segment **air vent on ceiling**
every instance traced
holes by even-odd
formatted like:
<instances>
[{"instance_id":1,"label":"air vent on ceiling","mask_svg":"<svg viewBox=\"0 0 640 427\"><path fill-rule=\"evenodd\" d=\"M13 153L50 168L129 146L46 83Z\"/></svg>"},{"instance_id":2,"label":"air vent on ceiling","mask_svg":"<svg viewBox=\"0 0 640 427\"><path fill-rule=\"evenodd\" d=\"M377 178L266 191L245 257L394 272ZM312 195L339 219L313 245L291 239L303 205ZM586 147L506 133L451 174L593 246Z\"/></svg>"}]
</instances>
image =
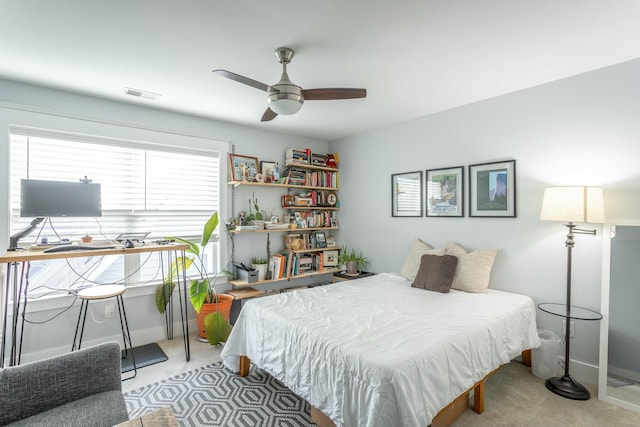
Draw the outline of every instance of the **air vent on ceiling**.
<instances>
[{"instance_id":1,"label":"air vent on ceiling","mask_svg":"<svg viewBox=\"0 0 640 427\"><path fill-rule=\"evenodd\" d=\"M148 99L152 100L156 100L162 95L160 94L133 88L127 87L125 87L125 94L132 96Z\"/></svg>"}]
</instances>

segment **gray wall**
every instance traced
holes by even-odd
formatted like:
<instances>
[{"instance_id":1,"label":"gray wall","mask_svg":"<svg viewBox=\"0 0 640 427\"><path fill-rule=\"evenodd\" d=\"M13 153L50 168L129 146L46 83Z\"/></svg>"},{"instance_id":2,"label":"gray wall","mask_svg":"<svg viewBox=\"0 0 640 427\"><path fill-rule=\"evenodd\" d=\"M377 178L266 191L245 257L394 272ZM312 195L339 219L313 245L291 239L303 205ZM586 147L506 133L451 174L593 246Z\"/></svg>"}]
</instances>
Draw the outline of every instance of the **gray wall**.
<instances>
[{"instance_id":1,"label":"gray wall","mask_svg":"<svg viewBox=\"0 0 640 427\"><path fill-rule=\"evenodd\" d=\"M537 302L565 302L566 265L565 230L561 223L541 222L539 216L544 187L559 185L591 185L604 187L608 219L631 219L640 217L640 168L637 163L640 156L640 61L636 60L436 114L331 142L330 148L341 153L341 220L340 241L361 250L369 257L373 271L398 271L413 239L419 237L432 246L441 247L450 241L459 243L468 250L495 246L498 252L491 278L491 287L530 295ZM460 218L391 218L390 174L395 173L497 161L516 158L517 180L517 219ZM578 235L574 253L573 304L596 310L600 308L601 259L602 252L601 227L596 225L599 236ZM572 349L572 359L592 364L598 364L599 322L576 322ZM561 335L561 318L538 313L539 327L551 329Z\"/></svg>"}]
</instances>

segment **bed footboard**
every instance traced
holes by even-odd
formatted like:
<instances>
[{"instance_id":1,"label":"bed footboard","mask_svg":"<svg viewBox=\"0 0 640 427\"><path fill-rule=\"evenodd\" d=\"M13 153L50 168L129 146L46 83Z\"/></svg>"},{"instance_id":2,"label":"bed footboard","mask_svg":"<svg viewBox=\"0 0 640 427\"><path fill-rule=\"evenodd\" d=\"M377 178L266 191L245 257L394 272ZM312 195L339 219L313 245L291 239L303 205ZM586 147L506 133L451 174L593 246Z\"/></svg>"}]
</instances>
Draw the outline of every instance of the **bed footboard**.
<instances>
[{"instance_id":1,"label":"bed footboard","mask_svg":"<svg viewBox=\"0 0 640 427\"><path fill-rule=\"evenodd\" d=\"M473 387L462 394L440 411L432 421L431 427L446 427L453 423L469 406L469 395L472 390L474 396L472 409L479 414L484 413L485 381L501 368L497 368L475 384ZM311 420L320 427L336 427L331 419L322 412L313 406L311 409ZM240 356L239 367L239 375L244 377L248 375L250 368L251 360L246 356ZM531 366L531 350L524 350L522 354L523 363L527 366Z\"/></svg>"}]
</instances>

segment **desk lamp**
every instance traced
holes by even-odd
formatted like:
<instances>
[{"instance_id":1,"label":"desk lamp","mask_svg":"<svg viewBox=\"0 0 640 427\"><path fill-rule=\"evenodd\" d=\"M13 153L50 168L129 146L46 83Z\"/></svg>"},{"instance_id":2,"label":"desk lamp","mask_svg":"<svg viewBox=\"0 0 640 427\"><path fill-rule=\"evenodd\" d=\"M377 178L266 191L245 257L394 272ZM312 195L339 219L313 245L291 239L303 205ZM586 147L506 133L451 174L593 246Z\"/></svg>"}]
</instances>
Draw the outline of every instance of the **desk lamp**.
<instances>
[{"instance_id":1,"label":"desk lamp","mask_svg":"<svg viewBox=\"0 0 640 427\"><path fill-rule=\"evenodd\" d=\"M566 313L565 330L565 358L564 375L560 377L548 378L545 383L546 387L551 391L564 397L579 400L587 400L590 396L589 391L583 386L577 382L569 375L570 347L571 283L572 259L572 250L574 246L574 234L587 234L596 235L596 230L586 230L578 228L575 222L586 223L604 223L604 213L602 188L576 186L574 187L551 187L545 189L540 219L548 221L558 221L567 222L568 233L566 241L567 253Z\"/></svg>"}]
</instances>

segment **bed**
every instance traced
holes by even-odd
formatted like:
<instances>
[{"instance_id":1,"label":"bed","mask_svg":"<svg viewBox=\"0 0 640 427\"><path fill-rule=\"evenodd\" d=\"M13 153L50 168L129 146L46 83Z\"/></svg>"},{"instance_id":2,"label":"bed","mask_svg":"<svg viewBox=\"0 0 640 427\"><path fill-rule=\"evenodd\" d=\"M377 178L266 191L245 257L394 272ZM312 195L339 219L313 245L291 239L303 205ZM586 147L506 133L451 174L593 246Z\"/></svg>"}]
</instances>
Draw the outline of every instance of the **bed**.
<instances>
[{"instance_id":1,"label":"bed","mask_svg":"<svg viewBox=\"0 0 640 427\"><path fill-rule=\"evenodd\" d=\"M225 367L239 373L242 360L245 372L248 360L280 381L338 426L406 427L427 427L439 412L479 384L491 373L523 352L539 345L533 301L527 296L489 289L484 293L470 293L452 289L449 293L432 292L411 287L411 281L396 273L384 273L365 278L255 299L246 303L221 354Z\"/></svg>"}]
</instances>

